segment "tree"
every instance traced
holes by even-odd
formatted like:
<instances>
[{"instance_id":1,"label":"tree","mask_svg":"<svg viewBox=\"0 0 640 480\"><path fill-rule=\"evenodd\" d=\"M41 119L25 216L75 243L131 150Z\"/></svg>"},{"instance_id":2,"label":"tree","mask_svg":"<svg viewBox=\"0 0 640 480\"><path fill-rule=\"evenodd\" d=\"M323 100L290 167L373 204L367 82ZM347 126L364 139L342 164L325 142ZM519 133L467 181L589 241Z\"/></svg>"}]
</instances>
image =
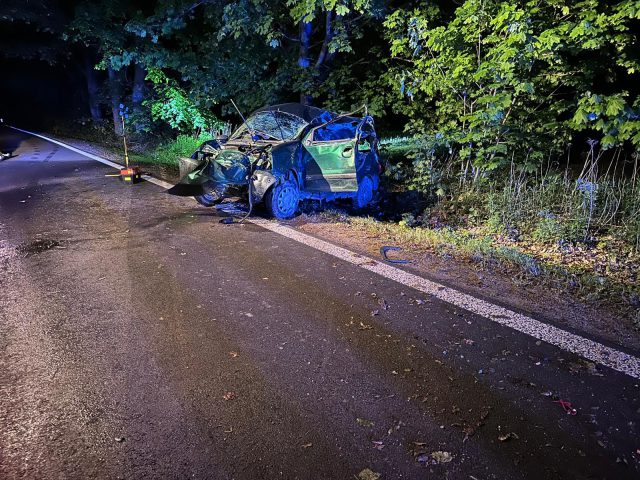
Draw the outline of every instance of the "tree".
<instances>
[{"instance_id":1,"label":"tree","mask_svg":"<svg viewBox=\"0 0 640 480\"><path fill-rule=\"evenodd\" d=\"M121 0L97 0L93 2L83 2L76 7L73 19L65 35L66 39L82 45L93 54L92 63L92 71L107 70L108 93L109 97L108 101L115 132L121 134L121 122L119 116L119 106L128 90L130 91L133 113L140 116L145 93L145 67L139 49L138 36L126 30L126 26L131 19L145 14L142 9L143 2L138 3ZM133 70L133 81L128 89L126 84L127 70Z\"/></svg>"},{"instance_id":2,"label":"tree","mask_svg":"<svg viewBox=\"0 0 640 480\"><path fill-rule=\"evenodd\" d=\"M458 146L460 161L485 171L495 169L515 160L525 168L536 168L544 156L561 153L579 130L588 129L603 132L602 145L606 148L630 139L638 147L637 99L625 87L638 68L634 29L640 14L640 2L626 1L611 3L589 0L576 2L568 0L528 1L467 0L448 18L433 6L398 10L388 17L385 23L396 63L388 77L407 98L403 109L413 120L413 128L440 132Z\"/></svg>"},{"instance_id":3,"label":"tree","mask_svg":"<svg viewBox=\"0 0 640 480\"><path fill-rule=\"evenodd\" d=\"M24 8L24 0L3 0L0 6L0 56L25 60L37 60L45 62L51 65L68 54L60 35L67 23L68 19L60 2L29 2L29 8ZM16 37L21 38L19 42L14 41Z\"/></svg>"},{"instance_id":4,"label":"tree","mask_svg":"<svg viewBox=\"0 0 640 480\"><path fill-rule=\"evenodd\" d=\"M255 26L255 30L273 49L282 51L286 67L291 68L290 59L296 58L295 87L299 92L301 103L309 103L329 76L337 54L353 53L353 41L362 37L364 27L374 21L380 21L383 15L382 3L375 0L290 0L272 5L262 0L252 0L250 9L246 9L247 2L239 1L229 3L225 8L225 23L223 32L238 37L247 33L250 24ZM297 44L297 55L292 47Z\"/></svg>"}]
</instances>

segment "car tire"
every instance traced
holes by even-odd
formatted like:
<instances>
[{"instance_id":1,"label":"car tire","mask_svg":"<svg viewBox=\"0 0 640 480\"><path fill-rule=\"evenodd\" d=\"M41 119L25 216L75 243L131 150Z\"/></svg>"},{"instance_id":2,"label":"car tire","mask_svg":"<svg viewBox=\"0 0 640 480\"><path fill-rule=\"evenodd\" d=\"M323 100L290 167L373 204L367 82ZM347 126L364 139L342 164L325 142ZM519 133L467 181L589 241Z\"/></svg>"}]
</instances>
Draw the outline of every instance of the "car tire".
<instances>
[{"instance_id":1,"label":"car tire","mask_svg":"<svg viewBox=\"0 0 640 480\"><path fill-rule=\"evenodd\" d=\"M212 207L222 201L222 197L221 197L215 192L206 193L201 195L194 196L195 200L201 205L205 207Z\"/></svg>"},{"instance_id":2,"label":"car tire","mask_svg":"<svg viewBox=\"0 0 640 480\"><path fill-rule=\"evenodd\" d=\"M353 199L353 207L358 210L364 208L372 202L374 194L374 184L371 178L365 175L359 183L358 188L357 194Z\"/></svg>"},{"instance_id":3,"label":"car tire","mask_svg":"<svg viewBox=\"0 0 640 480\"><path fill-rule=\"evenodd\" d=\"M297 185L293 182L289 180L285 180L278 183L268 190L264 198L265 206L269 215L281 220L288 219L294 216L298 208L299 200L299 193Z\"/></svg>"}]
</instances>

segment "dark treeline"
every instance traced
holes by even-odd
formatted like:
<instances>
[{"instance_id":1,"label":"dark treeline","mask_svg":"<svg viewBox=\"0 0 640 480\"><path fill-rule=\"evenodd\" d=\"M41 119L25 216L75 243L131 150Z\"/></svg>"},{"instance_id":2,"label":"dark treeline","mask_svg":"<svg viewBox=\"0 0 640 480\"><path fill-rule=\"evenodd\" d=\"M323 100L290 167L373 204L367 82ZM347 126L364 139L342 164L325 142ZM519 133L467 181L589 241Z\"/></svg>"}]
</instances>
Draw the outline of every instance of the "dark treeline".
<instances>
[{"instance_id":1,"label":"dark treeline","mask_svg":"<svg viewBox=\"0 0 640 480\"><path fill-rule=\"evenodd\" d=\"M601 149L625 148L629 153L640 143L636 39L640 2L584 0L519 1L467 0L457 5L442 1L326 0L203 0L197 1L163 0L157 2L118 0L32 2L5 0L0 11L2 53L5 57L54 64L84 86L76 89L76 101L93 121L111 121L117 131L119 104L130 106L136 131L153 131L167 127L187 133L213 127L231 115L229 99L233 98L244 111L282 101L302 101L341 111L353 110L365 104L378 120L379 129L390 134L434 135L434 147L453 150L461 173L477 177L514 163L532 171L551 158L561 159L573 144L574 155L591 150L583 140L596 139Z\"/></svg>"},{"instance_id":2,"label":"dark treeline","mask_svg":"<svg viewBox=\"0 0 640 480\"><path fill-rule=\"evenodd\" d=\"M3 0L0 6L0 56L4 58L0 87L5 89L1 115L33 119L48 115L57 118L74 115L100 132L120 132L119 105L129 107L131 133L163 143L149 157L173 160L201 140L195 137L240 119L230 106L232 98L245 113L265 105L293 101L315 104L336 111L353 111L366 105L375 118L387 165L385 180L390 191L413 190L397 207L405 225L468 230L468 235L544 243L564 252L570 245L602 245L615 250L615 260L640 249L640 175L638 149L640 143L639 56L637 37L640 15L640 0L462 0L458 1L378 0L106 0L68 1Z\"/></svg>"}]
</instances>

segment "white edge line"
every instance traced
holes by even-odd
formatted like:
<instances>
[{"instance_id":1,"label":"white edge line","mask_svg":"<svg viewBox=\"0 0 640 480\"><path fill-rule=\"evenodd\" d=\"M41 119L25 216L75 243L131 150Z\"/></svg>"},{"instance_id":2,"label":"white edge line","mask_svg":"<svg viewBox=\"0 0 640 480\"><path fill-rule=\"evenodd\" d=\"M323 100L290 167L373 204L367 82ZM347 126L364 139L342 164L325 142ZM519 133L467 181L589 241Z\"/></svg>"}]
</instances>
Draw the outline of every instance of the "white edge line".
<instances>
[{"instance_id":1,"label":"white edge line","mask_svg":"<svg viewBox=\"0 0 640 480\"><path fill-rule=\"evenodd\" d=\"M529 317L437 283L387 264L372 259L285 226L262 219L250 219L252 223L372 272L466 310L545 342L640 380L640 359L636 357Z\"/></svg>"},{"instance_id":2,"label":"white edge line","mask_svg":"<svg viewBox=\"0 0 640 480\"><path fill-rule=\"evenodd\" d=\"M357 266L453 305L540 340L640 380L640 358L620 351L529 317L437 283L395 267L356 253L328 242L268 220L253 218L248 221L268 230ZM119 164L42 135L14 127L9 127L14 129L43 139L61 146L89 158L118 169L123 167ZM145 180L167 189L173 187L171 183L144 174Z\"/></svg>"},{"instance_id":3,"label":"white edge line","mask_svg":"<svg viewBox=\"0 0 640 480\"><path fill-rule=\"evenodd\" d=\"M41 138L50 142L61 146L67 149L99 162L117 169L123 168L123 165L121 165L93 154L86 152L64 143L50 138L37 133L32 132L15 127L11 126L9 128Z\"/></svg>"},{"instance_id":4,"label":"white edge line","mask_svg":"<svg viewBox=\"0 0 640 480\"><path fill-rule=\"evenodd\" d=\"M9 128L38 137L45 140L58 145L96 161L119 170L125 166L114 162L94 154L82 150L62 142L37 133L21 129L10 125ZM145 180L167 189L173 186L171 183L161 180L145 174L146 175L142 175Z\"/></svg>"}]
</instances>

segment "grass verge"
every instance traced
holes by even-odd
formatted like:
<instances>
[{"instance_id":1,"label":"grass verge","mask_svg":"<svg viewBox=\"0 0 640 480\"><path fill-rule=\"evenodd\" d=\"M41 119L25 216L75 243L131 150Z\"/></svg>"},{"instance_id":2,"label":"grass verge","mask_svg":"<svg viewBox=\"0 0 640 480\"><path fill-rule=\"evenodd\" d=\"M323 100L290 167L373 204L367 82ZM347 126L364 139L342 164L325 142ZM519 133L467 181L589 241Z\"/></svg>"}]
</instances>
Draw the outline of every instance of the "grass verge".
<instances>
[{"instance_id":1,"label":"grass verge","mask_svg":"<svg viewBox=\"0 0 640 480\"><path fill-rule=\"evenodd\" d=\"M637 269L640 259L639 255L626 252L621 244L618 249L610 243L588 248L582 245L575 245L569 248L565 245L548 246L534 242L514 241L505 236L488 232L480 228L467 229L433 228L422 226L410 227L400 223L379 220L369 217L354 217L336 209L317 214L323 221L346 223L359 235L375 237L385 244L401 246L407 252L434 254L446 259L454 259L476 265L483 270L496 271L534 283L546 285L589 303L606 305L620 312L636 329L640 329L640 287L637 281Z\"/></svg>"}]
</instances>

